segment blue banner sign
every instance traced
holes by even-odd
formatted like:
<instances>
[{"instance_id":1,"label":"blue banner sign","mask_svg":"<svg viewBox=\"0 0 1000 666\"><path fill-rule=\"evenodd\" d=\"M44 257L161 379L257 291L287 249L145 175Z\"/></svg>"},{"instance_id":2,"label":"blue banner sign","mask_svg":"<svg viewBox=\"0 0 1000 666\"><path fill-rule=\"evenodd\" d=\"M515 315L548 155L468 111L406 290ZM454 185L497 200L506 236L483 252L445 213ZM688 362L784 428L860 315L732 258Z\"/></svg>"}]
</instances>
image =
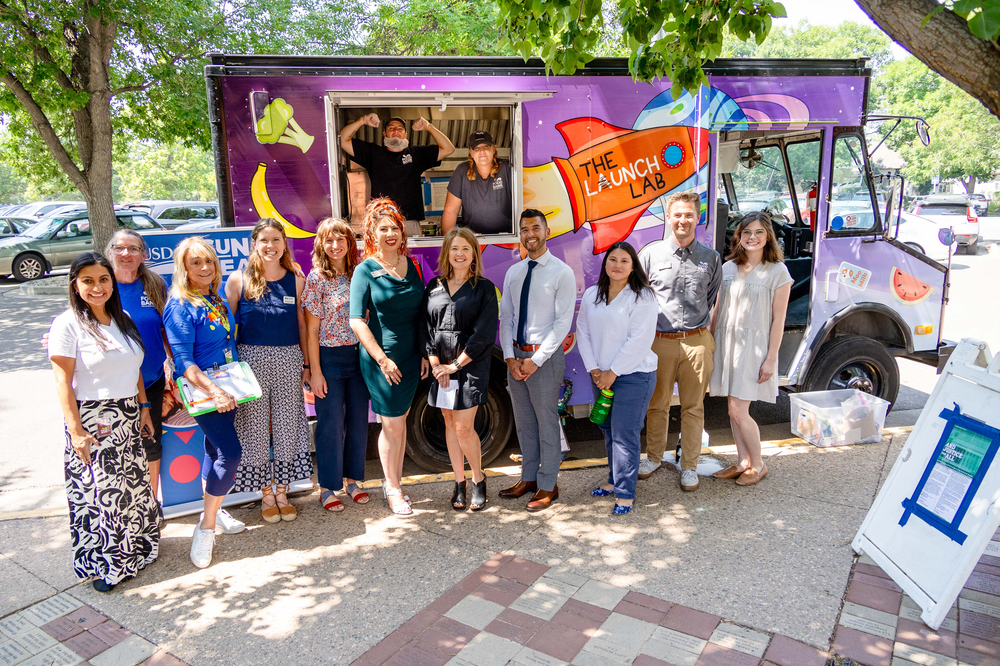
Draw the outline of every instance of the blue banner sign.
<instances>
[{"instance_id":1,"label":"blue banner sign","mask_svg":"<svg viewBox=\"0 0 1000 666\"><path fill-rule=\"evenodd\" d=\"M211 244L219 258L223 273L223 284L229 274L243 269L246 265L250 250L250 228L241 227L209 230L194 232L165 231L142 234L147 247L146 265L152 270L162 276L169 286L171 284L174 268L174 248L186 237L201 236Z\"/></svg>"}]
</instances>

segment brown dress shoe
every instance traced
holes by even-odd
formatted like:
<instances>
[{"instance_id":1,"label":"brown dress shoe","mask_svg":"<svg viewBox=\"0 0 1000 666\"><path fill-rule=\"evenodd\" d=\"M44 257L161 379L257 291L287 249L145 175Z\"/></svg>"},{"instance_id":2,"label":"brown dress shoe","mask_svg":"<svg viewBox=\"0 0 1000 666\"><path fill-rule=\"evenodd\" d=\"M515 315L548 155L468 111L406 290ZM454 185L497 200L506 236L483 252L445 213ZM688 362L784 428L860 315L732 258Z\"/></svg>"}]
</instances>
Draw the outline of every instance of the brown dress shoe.
<instances>
[{"instance_id":1,"label":"brown dress shoe","mask_svg":"<svg viewBox=\"0 0 1000 666\"><path fill-rule=\"evenodd\" d=\"M768 473L768 468L763 464L761 470L757 471L749 468L738 477L736 481L737 485L746 486L754 485L764 478Z\"/></svg>"},{"instance_id":2,"label":"brown dress shoe","mask_svg":"<svg viewBox=\"0 0 1000 666\"><path fill-rule=\"evenodd\" d=\"M530 512L536 512L544 510L548 508L552 502L559 498L557 485L552 491L537 490L532 498L528 503L526 508Z\"/></svg>"},{"instance_id":3,"label":"brown dress shoe","mask_svg":"<svg viewBox=\"0 0 1000 666\"><path fill-rule=\"evenodd\" d=\"M499 497L508 499L521 497L529 492L537 490L537 483L534 481L528 482L520 480L512 486L499 491Z\"/></svg>"}]
</instances>

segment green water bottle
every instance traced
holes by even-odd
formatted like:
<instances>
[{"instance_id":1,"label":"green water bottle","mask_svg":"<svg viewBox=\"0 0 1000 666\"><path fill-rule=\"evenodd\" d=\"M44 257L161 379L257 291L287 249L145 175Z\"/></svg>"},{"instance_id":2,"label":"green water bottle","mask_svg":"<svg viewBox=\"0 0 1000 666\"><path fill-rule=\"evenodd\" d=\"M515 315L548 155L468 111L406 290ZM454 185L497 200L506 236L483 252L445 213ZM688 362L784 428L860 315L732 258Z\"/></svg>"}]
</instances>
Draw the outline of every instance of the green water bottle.
<instances>
[{"instance_id":1,"label":"green water bottle","mask_svg":"<svg viewBox=\"0 0 1000 666\"><path fill-rule=\"evenodd\" d=\"M599 425L604 424L612 408L614 393L611 389L602 389L601 394L594 404L589 418L592 423Z\"/></svg>"}]
</instances>

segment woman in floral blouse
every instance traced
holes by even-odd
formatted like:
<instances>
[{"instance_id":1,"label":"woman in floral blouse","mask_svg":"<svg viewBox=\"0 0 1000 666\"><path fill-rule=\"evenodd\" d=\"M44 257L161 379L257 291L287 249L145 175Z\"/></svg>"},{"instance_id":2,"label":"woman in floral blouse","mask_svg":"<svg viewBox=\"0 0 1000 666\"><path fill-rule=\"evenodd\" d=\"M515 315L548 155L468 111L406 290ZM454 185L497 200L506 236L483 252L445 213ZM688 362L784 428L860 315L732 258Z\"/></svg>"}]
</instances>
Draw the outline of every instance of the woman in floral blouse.
<instances>
[{"instance_id":1,"label":"woman in floral blouse","mask_svg":"<svg viewBox=\"0 0 1000 666\"><path fill-rule=\"evenodd\" d=\"M364 504L370 497L357 486L364 477L367 441L369 393L360 371L358 341L349 324L350 291L351 276L358 261L358 250L354 234L350 226L342 220L326 219L319 226L314 242L313 269L308 276L302 297L306 315L309 358L312 371L310 385L315 396L317 423L315 434L318 483L321 488L321 503L327 511L338 512L345 508L334 492L345 489L355 503Z\"/></svg>"}]
</instances>

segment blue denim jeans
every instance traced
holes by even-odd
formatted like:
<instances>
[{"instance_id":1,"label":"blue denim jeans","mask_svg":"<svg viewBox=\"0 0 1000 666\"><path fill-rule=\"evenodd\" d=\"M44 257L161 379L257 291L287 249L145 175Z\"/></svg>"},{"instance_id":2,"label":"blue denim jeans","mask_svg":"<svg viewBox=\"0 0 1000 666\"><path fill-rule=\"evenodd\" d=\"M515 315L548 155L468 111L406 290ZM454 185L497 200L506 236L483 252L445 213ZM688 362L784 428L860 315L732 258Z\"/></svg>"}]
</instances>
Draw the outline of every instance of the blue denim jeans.
<instances>
[{"instance_id":1,"label":"blue denim jeans","mask_svg":"<svg viewBox=\"0 0 1000 666\"><path fill-rule=\"evenodd\" d=\"M611 388L615 392L612 409L604 424L599 426L604 436L609 466L608 483L614 486L614 496L619 499L634 500L641 452L640 436L646 412L656 384L656 372L637 372L618 377ZM596 402L601 390L591 383Z\"/></svg>"},{"instance_id":2,"label":"blue denim jeans","mask_svg":"<svg viewBox=\"0 0 1000 666\"><path fill-rule=\"evenodd\" d=\"M236 409L223 413L213 411L194 417L205 437L204 445L206 454L202 466L202 477L205 481L205 493L216 497L225 496L232 488L242 454L242 446L235 429Z\"/></svg>"},{"instance_id":3,"label":"blue denim jeans","mask_svg":"<svg viewBox=\"0 0 1000 666\"><path fill-rule=\"evenodd\" d=\"M336 347L320 346L320 367L327 384L326 398L315 398L317 422L315 434L317 473L319 486L329 490L342 490L344 477L359 481L364 479L367 442L369 392L361 374L358 345L347 345Z\"/></svg>"}]
</instances>

